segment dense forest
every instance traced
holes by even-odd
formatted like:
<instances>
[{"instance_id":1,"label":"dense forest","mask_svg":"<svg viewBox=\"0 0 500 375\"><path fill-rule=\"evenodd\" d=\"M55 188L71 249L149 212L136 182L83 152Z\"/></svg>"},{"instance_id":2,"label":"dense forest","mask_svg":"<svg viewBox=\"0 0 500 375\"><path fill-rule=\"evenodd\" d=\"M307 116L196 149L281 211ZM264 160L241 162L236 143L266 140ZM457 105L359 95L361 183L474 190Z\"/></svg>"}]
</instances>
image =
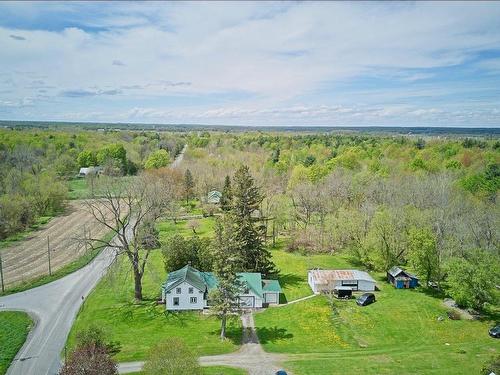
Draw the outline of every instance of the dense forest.
<instances>
[{"instance_id":1,"label":"dense forest","mask_svg":"<svg viewBox=\"0 0 500 375\"><path fill-rule=\"evenodd\" d=\"M500 182L500 141L495 137L449 137L347 133L308 133L191 131L187 132L56 130L6 130L0 130L0 238L5 238L30 226L42 217L55 215L63 210L69 187L81 167L101 165L104 174L116 177L141 173L143 169L153 170L159 175L187 143L188 147L182 166L182 176L189 176L189 183L178 187L184 200L196 199L205 202L207 194L213 190L223 191L241 165L247 165L264 198L258 211L264 230L266 244L271 246L281 241L288 250L304 253L345 253L364 268L383 271L394 265L405 265L420 275L423 282L436 288L453 286L453 297L463 305L479 308L486 302L494 302L499 268L499 211L497 199ZM204 203L204 213L212 213L217 209ZM175 184L183 184L178 175Z\"/></svg>"}]
</instances>

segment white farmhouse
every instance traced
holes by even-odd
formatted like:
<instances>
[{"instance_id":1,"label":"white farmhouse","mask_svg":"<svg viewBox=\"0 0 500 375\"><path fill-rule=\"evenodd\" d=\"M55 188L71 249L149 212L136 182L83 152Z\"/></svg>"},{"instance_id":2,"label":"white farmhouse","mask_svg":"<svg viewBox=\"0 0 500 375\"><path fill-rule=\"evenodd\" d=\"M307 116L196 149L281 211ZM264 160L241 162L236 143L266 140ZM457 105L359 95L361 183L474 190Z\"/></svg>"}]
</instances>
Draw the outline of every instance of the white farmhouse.
<instances>
[{"instance_id":1,"label":"white farmhouse","mask_svg":"<svg viewBox=\"0 0 500 375\"><path fill-rule=\"evenodd\" d=\"M374 291L376 287L376 282L367 272L356 270L326 270L314 269L308 271L308 282L314 293L329 292L340 289L349 288L354 291Z\"/></svg>"},{"instance_id":2,"label":"white farmhouse","mask_svg":"<svg viewBox=\"0 0 500 375\"><path fill-rule=\"evenodd\" d=\"M209 307L208 292L217 286L217 278L210 272L202 272L188 265L180 269L169 273L167 280L162 286L162 300L165 302L166 310L172 311L189 310L202 310ZM278 304L281 290L278 280L263 280L260 273L237 273L243 288L238 296L238 301L241 307L250 308L261 308L267 304Z\"/></svg>"}]
</instances>

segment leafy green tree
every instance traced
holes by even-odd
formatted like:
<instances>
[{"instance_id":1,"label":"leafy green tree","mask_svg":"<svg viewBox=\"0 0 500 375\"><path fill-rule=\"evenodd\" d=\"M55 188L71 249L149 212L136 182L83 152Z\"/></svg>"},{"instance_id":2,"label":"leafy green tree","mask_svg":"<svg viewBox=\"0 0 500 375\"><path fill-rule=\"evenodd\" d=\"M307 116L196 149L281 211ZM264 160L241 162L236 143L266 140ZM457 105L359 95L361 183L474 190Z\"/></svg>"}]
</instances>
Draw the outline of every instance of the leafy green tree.
<instances>
[{"instance_id":1,"label":"leafy green tree","mask_svg":"<svg viewBox=\"0 0 500 375\"><path fill-rule=\"evenodd\" d=\"M217 279L217 287L211 291L209 297L211 310L221 321L221 330L220 336L223 340L226 335L226 326L228 317L240 313L237 297L241 290L241 284L237 276L237 272L242 262L239 242L234 232L234 227L227 216L224 222L217 220L215 230L215 236L212 247L213 271Z\"/></svg>"},{"instance_id":2,"label":"leafy green tree","mask_svg":"<svg viewBox=\"0 0 500 375\"><path fill-rule=\"evenodd\" d=\"M84 150L78 154L77 161L77 163L79 167L83 167L96 166L97 164L97 159L95 155L92 151L88 150Z\"/></svg>"},{"instance_id":3,"label":"leafy green tree","mask_svg":"<svg viewBox=\"0 0 500 375\"><path fill-rule=\"evenodd\" d=\"M230 211L232 202L232 194L231 181L230 177L226 175L223 188L222 195L220 202L221 209L226 212Z\"/></svg>"},{"instance_id":4,"label":"leafy green tree","mask_svg":"<svg viewBox=\"0 0 500 375\"><path fill-rule=\"evenodd\" d=\"M231 220L235 227L234 234L239 245L239 249L243 263L242 266L244 271L251 272L259 272L265 275L270 275L276 273L275 265L272 261L270 252L265 247L262 239L265 234L264 232L265 226L259 225L260 218L254 216L258 211L263 198L252 177L247 166L242 166L236 171L233 181L233 204L230 212Z\"/></svg>"},{"instance_id":5,"label":"leafy green tree","mask_svg":"<svg viewBox=\"0 0 500 375\"><path fill-rule=\"evenodd\" d=\"M167 151L163 149L159 150L157 150L151 153L146 161L144 165L146 169L156 169L168 166L170 162L170 157Z\"/></svg>"},{"instance_id":6,"label":"leafy green tree","mask_svg":"<svg viewBox=\"0 0 500 375\"><path fill-rule=\"evenodd\" d=\"M440 281L441 272L440 261L435 236L430 230L422 228L413 228L409 230L408 241L408 246L409 248L408 257L413 266L419 274L423 276L427 285L432 281Z\"/></svg>"},{"instance_id":7,"label":"leafy green tree","mask_svg":"<svg viewBox=\"0 0 500 375\"><path fill-rule=\"evenodd\" d=\"M450 295L456 301L459 306L482 309L485 302L495 302L495 289L500 280L498 271L500 268L500 263L497 256L482 250L478 250L467 253L464 258L452 258L447 264L446 270L447 272L447 288Z\"/></svg>"},{"instance_id":8,"label":"leafy green tree","mask_svg":"<svg viewBox=\"0 0 500 375\"><path fill-rule=\"evenodd\" d=\"M180 338L170 337L155 345L150 352L147 360L144 365L143 372L147 375L202 375L203 373L197 358Z\"/></svg>"},{"instance_id":9,"label":"leafy green tree","mask_svg":"<svg viewBox=\"0 0 500 375\"><path fill-rule=\"evenodd\" d=\"M210 241L209 239L202 239L197 236L194 236L187 239L177 233L168 239L162 248L162 252L165 268L167 272L170 272L181 268L188 264L198 269L205 271L210 271L212 268L212 258L209 253Z\"/></svg>"},{"instance_id":10,"label":"leafy green tree","mask_svg":"<svg viewBox=\"0 0 500 375\"><path fill-rule=\"evenodd\" d=\"M184 194L186 201L186 203L189 203L189 200L193 198L194 194L194 189L195 185L193 177L191 172L188 168L185 172L184 179Z\"/></svg>"},{"instance_id":11,"label":"leafy green tree","mask_svg":"<svg viewBox=\"0 0 500 375\"><path fill-rule=\"evenodd\" d=\"M112 160L117 163L122 171L123 173L126 169L127 163L127 157L125 147L121 144L111 144L99 150L96 156L98 165L103 165L111 159Z\"/></svg>"}]
</instances>

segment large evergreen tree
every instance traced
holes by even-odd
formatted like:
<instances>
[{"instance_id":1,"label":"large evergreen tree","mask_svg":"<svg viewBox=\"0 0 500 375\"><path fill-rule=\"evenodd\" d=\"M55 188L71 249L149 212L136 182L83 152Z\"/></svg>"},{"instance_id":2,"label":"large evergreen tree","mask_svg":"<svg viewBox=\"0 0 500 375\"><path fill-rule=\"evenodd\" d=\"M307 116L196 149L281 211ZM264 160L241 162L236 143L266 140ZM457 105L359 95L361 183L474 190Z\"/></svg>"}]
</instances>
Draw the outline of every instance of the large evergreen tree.
<instances>
[{"instance_id":1,"label":"large evergreen tree","mask_svg":"<svg viewBox=\"0 0 500 375\"><path fill-rule=\"evenodd\" d=\"M222 210L228 212L226 211L230 211L231 207L232 199L232 195L231 180L229 176L225 177L224 185L222 193L222 196L220 200L220 205Z\"/></svg>"},{"instance_id":2,"label":"large evergreen tree","mask_svg":"<svg viewBox=\"0 0 500 375\"><path fill-rule=\"evenodd\" d=\"M254 216L258 211L263 198L251 175L247 166L241 166L235 174L233 181L233 200L230 214L239 248L242 260L242 271L253 272L259 272L266 276L277 273L275 266L271 259L271 254L265 247L263 243L263 239L265 227L259 223L261 219Z\"/></svg>"},{"instance_id":3,"label":"large evergreen tree","mask_svg":"<svg viewBox=\"0 0 500 375\"><path fill-rule=\"evenodd\" d=\"M230 217L225 217L223 223L220 219L216 222L215 233L215 237L212 246L213 272L217 278L217 288L210 292L210 303L211 311L217 315L221 321L221 330L220 337L224 340L226 333L226 326L227 318L232 315L239 314L240 310L237 297L241 289L241 284L238 279L237 272L240 269L241 261L238 242L233 232L235 227L230 223Z\"/></svg>"}]
</instances>

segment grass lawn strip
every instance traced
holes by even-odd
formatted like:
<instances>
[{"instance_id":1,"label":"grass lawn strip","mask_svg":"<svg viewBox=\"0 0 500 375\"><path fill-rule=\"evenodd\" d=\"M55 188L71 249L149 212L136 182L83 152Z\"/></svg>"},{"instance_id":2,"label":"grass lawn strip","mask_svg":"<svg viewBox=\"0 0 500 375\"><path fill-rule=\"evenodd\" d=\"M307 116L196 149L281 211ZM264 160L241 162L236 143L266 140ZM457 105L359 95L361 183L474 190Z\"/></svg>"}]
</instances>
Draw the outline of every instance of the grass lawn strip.
<instances>
[{"instance_id":1,"label":"grass lawn strip","mask_svg":"<svg viewBox=\"0 0 500 375\"><path fill-rule=\"evenodd\" d=\"M21 312L16 312L6 311L4 312L0 312L0 374L5 374L12 360L24 343L33 323L27 313Z\"/></svg>"}]
</instances>

